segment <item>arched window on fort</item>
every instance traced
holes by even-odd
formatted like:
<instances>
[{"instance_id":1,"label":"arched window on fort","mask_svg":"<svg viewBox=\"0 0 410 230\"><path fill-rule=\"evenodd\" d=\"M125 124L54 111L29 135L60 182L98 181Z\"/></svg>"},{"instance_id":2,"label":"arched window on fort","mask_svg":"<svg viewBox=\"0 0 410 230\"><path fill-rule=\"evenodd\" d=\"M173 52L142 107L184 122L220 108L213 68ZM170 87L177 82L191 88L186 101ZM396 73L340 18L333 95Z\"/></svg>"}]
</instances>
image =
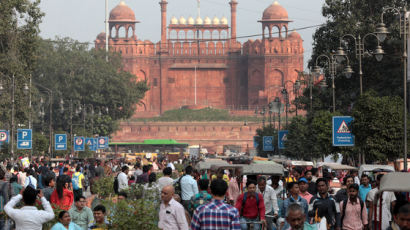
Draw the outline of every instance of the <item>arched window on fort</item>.
<instances>
[{"instance_id":1,"label":"arched window on fort","mask_svg":"<svg viewBox=\"0 0 410 230\"><path fill-rule=\"evenodd\" d=\"M115 38L116 36L116 31L115 27L112 27L110 32L110 36L111 38Z\"/></svg>"},{"instance_id":2,"label":"arched window on fort","mask_svg":"<svg viewBox=\"0 0 410 230\"><path fill-rule=\"evenodd\" d=\"M219 32L218 30L213 30L212 33L212 39L215 40L220 39Z\"/></svg>"},{"instance_id":3,"label":"arched window on fort","mask_svg":"<svg viewBox=\"0 0 410 230\"><path fill-rule=\"evenodd\" d=\"M122 27L119 27L118 33L118 37L121 38L125 38L126 36L126 31L125 27L121 26Z\"/></svg>"},{"instance_id":4,"label":"arched window on fort","mask_svg":"<svg viewBox=\"0 0 410 230\"><path fill-rule=\"evenodd\" d=\"M170 39L177 39L177 31L175 30L171 30L170 33Z\"/></svg>"},{"instance_id":5,"label":"arched window on fort","mask_svg":"<svg viewBox=\"0 0 410 230\"><path fill-rule=\"evenodd\" d=\"M130 26L128 29L127 38L132 38L134 34L133 32L133 28Z\"/></svg>"},{"instance_id":6,"label":"arched window on fort","mask_svg":"<svg viewBox=\"0 0 410 230\"><path fill-rule=\"evenodd\" d=\"M285 26L283 26L281 30L281 36L283 39L287 38L287 27Z\"/></svg>"},{"instance_id":7,"label":"arched window on fort","mask_svg":"<svg viewBox=\"0 0 410 230\"><path fill-rule=\"evenodd\" d=\"M179 40L186 39L185 31L181 30L178 32L178 38Z\"/></svg>"},{"instance_id":8,"label":"arched window on fort","mask_svg":"<svg viewBox=\"0 0 410 230\"><path fill-rule=\"evenodd\" d=\"M272 29L272 37L275 38L279 38L280 34L280 31L278 26L273 26Z\"/></svg>"},{"instance_id":9,"label":"arched window on fort","mask_svg":"<svg viewBox=\"0 0 410 230\"><path fill-rule=\"evenodd\" d=\"M264 26L263 30L263 34L265 38L269 38L269 27L268 26Z\"/></svg>"},{"instance_id":10,"label":"arched window on fort","mask_svg":"<svg viewBox=\"0 0 410 230\"><path fill-rule=\"evenodd\" d=\"M187 35L186 36L188 40L191 40L195 38L195 34L193 30L189 30L188 32L187 30Z\"/></svg>"},{"instance_id":11,"label":"arched window on fort","mask_svg":"<svg viewBox=\"0 0 410 230\"><path fill-rule=\"evenodd\" d=\"M211 32L209 30L205 30L203 33L203 39L210 40L211 38Z\"/></svg>"},{"instance_id":12,"label":"arched window on fort","mask_svg":"<svg viewBox=\"0 0 410 230\"><path fill-rule=\"evenodd\" d=\"M228 34L226 30L222 30L224 31L221 31L220 36L221 39L228 39Z\"/></svg>"}]
</instances>

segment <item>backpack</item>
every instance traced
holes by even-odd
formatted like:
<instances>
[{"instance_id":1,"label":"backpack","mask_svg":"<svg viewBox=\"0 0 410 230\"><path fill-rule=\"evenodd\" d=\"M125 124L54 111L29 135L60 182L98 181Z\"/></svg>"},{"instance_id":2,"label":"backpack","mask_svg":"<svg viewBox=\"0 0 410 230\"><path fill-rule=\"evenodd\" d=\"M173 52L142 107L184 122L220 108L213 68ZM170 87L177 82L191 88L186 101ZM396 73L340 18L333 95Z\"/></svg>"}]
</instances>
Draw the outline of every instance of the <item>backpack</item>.
<instances>
[{"instance_id":1,"label":"backpack","mask_svg":"<svg viewBox=\"0 0 410 230\"><path fill-rule=\"evenodd\" d=\"M0 213L4 212L5 200L4 196L6 195L3 192L6 187L8 183L6 182L4 182L1 188L0 194L1 192L0 199Z\"/></svg>"},{"instance_id":2,"label":"backpack","mask_svg":"<svg viewBox=\"0 0 410 230\"><path fill-rule=\"evenodd\" d=\"M343 220L345 216L346 208L348 200L349 199L344 199L343 202L343 210L341 216L341 223L343 227ZM359 197L360 207L361 205L360 214L361 220L362 218L362 212L364 207L364 203Z\"/></svg>"},{"instance_id":3,"label":"backpack","mask_svg":"<svg viewBox=\"0 0 410 230\"><path fill-rule=\"evenodd\" d=\"M80 189L79 184L79 178L81 174L82 173L78 173L76 176L76 172L75 174L73 174L72 180L73 190L78 190Z\"/></svg>"},{"instance_id":4,"label":"backpack","mask_svg":"<svg viewBox=\"0 0 410 230\"><path fill-rule=\"evenodd\" d=\"M119 186L118 175L117 175L114 180L113 188L116 195L117 194L119 193Z\"/></svg>"},{"instance_id":5,"label":"backpack","mask_svg":"<svg viewBox=\"0 0 410 230\"><path fill-rule=\"evenodd\" d=\"M181 184L181 179L185 176L187 175L182 175L175 184L174 186L175 188L175 194L177 194L181 196L182 191ZM182 200L182 197L181 198Z\"/></svg>"},{"instance_id":6,"label":"backpack","mask_svg":"<svg viewBox=\"0 0 410 230\"><path fill-rule=\"evenodd\" d=\"M243 214L243 209L246 202L247 196L247 192L245 192L244 195L242 202L241 210L240 215L241 217ZM254 193L256 194L256 199L258 211L258 216L259 214L259 195L258 193Z\"/></svg>"}]
</instances>

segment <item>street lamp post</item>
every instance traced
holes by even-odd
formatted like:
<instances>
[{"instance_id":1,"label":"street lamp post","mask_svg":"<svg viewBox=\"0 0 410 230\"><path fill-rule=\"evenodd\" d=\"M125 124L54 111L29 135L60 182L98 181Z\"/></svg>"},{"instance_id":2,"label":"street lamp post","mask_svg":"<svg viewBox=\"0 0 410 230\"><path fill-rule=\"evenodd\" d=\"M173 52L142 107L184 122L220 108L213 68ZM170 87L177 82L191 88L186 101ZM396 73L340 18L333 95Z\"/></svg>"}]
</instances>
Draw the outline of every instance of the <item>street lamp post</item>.
<instances>
[{"instance_id":1,"label":"street lamp post","mask_svg":"<svg viewBox=\"0 0 410 230\"><path fill-rule=\"evenodd\" d=\"M74 111L76 114L77 115L80 113L81 109L81 102L77 100L74 100L70 99L69 102L69 109L70 115L69 113L70 125L70 136L71 148L73 145L73 110L75 105L77 104L80 107L76 108L76 111ZM60 102L60 112L63 113L64 111L64 104L65 104L63 99L61 99ZM73 153L73 148L71 152Z\"/></svg>"},{"instance_id":2,"label":"street lamp post","mask_svg":"<svg viewBox=\"0 0 410 230\"><path fill-rule=\"evenodd\" d=\"M313 69L313 73L317 76L319 76L321 71L320 67L318 66L318 62L320 58L324 58L327 60L332 81L332 89L333 113L335 113L335 109L336 105L335 100L335 86L336 66L336 60L335 55L332 54L329 56L322 54L323 55L319 55L316 59L315 65ZM353 71L350 66L348 57L346 55L347 63L347 64L344 70L344 72L347 78L350 78Z\"/></svg>"},{"instance_id":3,"label":"street lamp post","mask_svg":"<svg viewBox=\"0 0 410 230\"><path fill-rule=\"evenodd\" d=\"M11 144L10 152L13 157L14 157L14 142L15 124L15 85L16 87L15 80L15 76L13 73L12 77L7 76L2 74L3 76L8 78L11 82L11 101L12 105L11 114L11 133L10 146ZM28 92L29 90L29 88L27 84L25 83L23 88L24 92ZM0 95L4 90L4 88L2 83L0 81Z\"/></svg>"},{"instance_id":4,"label":"street lamp post","mask_svg":"<svg viewBox=\"0 0 410 230\"><path fill-rule=\"evenodd\" d=\"M341 63L347 55L342 47L342 42L345 38L349 37L353 39L355 44L355 52L356 56L359 61L359 66L360 88L360 95L364 94L363 93L363 85L362 81L363 77L362 64L362 59L365 53L369 53L365 51L365 42L367 37L370 36L374 36L377 40L377 45L373 52L372 53L375 57L377 61L381 61L383 57L384 53L383 49L380 45L380 41L376 34L372 33L367 33L369 34L363 35L363 40L359 34L356 39L355 35L349 34L347 34L343 35L340 39L340 45L336 53L335 54L337 63Z\"/></svg>"},{"instance_id":5,"label":"street lamp post","mask_svg":"<svg viewBox=\"0 0 410 230\"><path fill-rule=\"evenodd\" d=\"M52 149L53 139L52 132L53 134L52 127L52 119L53 115L52 111L53 97L53 92L52 90L37 83L32 82L32 84L46 91L49 97L49 146L48 151L51 159L52 157ZM31 97L30 99L30 105L31 103Z\"/></svg>"},{"instance_id":6,"label":"street lamp post","mask_svg":"<svg viewBox=\"0 0 410 230\"><path fill-rule=\"evenodd\" d=\"M403 115L404 123L404 154L403 152L404 158L403 160L404 164L404 169L406 172L408 167L407 162L407 54L408 50L407 43L407 39L409 31L409 23L408 12L406 6L401 8L397 8L393 7L384 8L381 15L381 23L378 24L375 33L380 41L383 42L388 34L390 33L383 22L383 18L384 14L388 11L392 11L399 15L400 33L403 43L403 52L402 56L403 66L403 75L404 93L403 97L404 103L403 107L404 117Z\"/></svg>"}]
</instances>

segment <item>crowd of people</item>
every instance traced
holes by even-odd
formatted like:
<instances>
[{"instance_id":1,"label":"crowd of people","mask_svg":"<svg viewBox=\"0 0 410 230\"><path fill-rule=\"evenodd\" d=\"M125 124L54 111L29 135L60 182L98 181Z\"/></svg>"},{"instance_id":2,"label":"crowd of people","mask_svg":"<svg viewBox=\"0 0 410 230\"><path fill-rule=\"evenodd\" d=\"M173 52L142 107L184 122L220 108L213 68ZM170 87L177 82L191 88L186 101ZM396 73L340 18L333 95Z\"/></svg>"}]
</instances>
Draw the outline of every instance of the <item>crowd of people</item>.
<instances>
[{"instance_id":1,"label":"crowd of people","mask_svg":"<svg viewBox=\"0 0 410 230\"><path fill-rule=\"evenodd\" d=\"M35 162L26 166L4 161L0 169L0 229L43 229L43 224L58 220L51 228L52 230L67 229L71 230L106 229L116 229L109 221L110 211L97 197L92 188L100 178L115 177L112 187L117 201L127 200L130 189L136 185L141 186L145 194L152 194L148 199L159 199L157 225L159 229L201 230L225 229L310 230L337 230L341 229L354 230L369 229L410 230L410 207L408 194L388 192L382 192L382 211L379 203L374 203L383 173L373 176L363 174L360 179L356 172L338 175L333 172L319 174L315 168L308 170L296 167L286 176L252 175L243 175L240 169L233 170L199 171L194 169L194 162L186 161L184 169L179 173L173 163L165 160L160 163L156 161L146 162L139 160L132 165L114 160L108 162L98 161L68 161L56 165L43 161Z\"/></svg>"}]
</instances>

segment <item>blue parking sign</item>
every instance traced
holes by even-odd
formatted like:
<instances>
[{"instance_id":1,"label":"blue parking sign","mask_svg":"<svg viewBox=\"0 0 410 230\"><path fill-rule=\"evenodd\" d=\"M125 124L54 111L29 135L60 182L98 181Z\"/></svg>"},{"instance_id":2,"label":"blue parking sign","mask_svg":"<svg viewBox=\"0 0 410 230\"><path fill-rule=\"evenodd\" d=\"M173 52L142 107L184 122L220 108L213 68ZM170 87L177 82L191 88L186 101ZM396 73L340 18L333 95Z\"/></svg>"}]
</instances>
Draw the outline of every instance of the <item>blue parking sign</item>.
<instances>
[{"instance_id":1,"label":"blue parking sign","mask_svg":"<svg viewBox=\"0 0 410 230\"><path fill-rule=\"evenodd\" d=\"M278 148L281 149L285 149L285 143L287 140L288 132L290 131L286 130L282 130L278 132Z\"/></svg>"},{"instance_id":2,"label":"blue parking sign","mask_svg":"<svg viewBox=\"0 0 410 230\"><path fill-rule=\"evenodd\" d=\"M18 129L17 132L17 149L31 149L32 147L32 130L30 129Z\"/></svg>"},{"instance_id":3,"label":"blue parking sign","mask_svg":"<svg viewBox=\"0 0 410 230\"><path fill-rule=\"evenodd\" d=\"M263 151L272 151L274 150L273 141L273 136L263 136Z\"/></svg>"},{"instance_id":4,"label":"blue parking sign","mask_svg":"<svg viewBox=\"0 0 410 230\"><path fill-rule=\"evenodd\" d=\"M354 146L354 136L351 131L351 122L353 121L353 117L349 116L334 116L332 122L332 138L333 146Z\"/></svg>"},{"instance_id":5,"label":"blue parking sign","mask_svg":"<svg viewBox=\"0 0 410 230\"><path fill-rule=\"evenodd\" d=\"M85 138L83 137L74 137L74 151L84 151L85 147Z\"/></svg>"},{"instance_id":6,"label":"blue parking sign","mask_svg":"<svg viewBox=\"0 0 410 230\"><path fill-rule=\"evenodd\" d=\"M58 151L63 150L67 150L67 135L65 134L55 134L55 150Z\"/></svg>"}]
</instances>

